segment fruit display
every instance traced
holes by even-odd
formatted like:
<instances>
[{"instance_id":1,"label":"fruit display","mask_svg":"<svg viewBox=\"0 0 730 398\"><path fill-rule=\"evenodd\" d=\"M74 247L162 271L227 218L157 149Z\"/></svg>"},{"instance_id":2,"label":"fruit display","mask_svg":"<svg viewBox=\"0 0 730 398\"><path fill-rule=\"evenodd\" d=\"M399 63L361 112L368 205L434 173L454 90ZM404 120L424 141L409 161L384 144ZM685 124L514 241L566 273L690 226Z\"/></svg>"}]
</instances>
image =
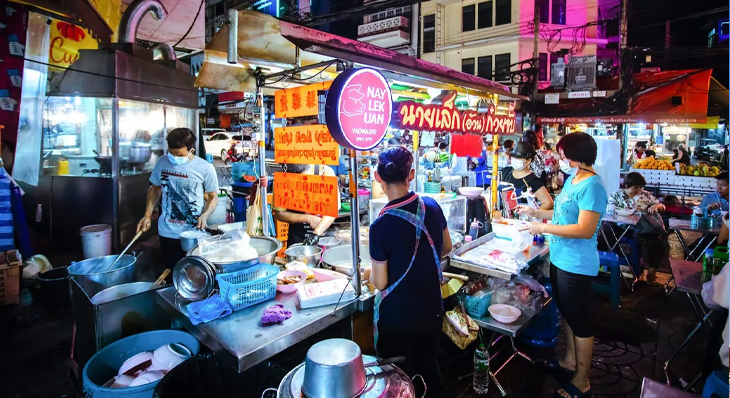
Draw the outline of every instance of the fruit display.
<instances>
[{"instance_id":1,"label":"fruit display","mask_svg":"<svg viewBox=\"0 0 730 398\"><path fill-rule=\"evenodd\" d=\"M720 172L719 168L715 166L712 166L702 162L701 162L694 166L687 166L683 164L680 167L680 175L690 176L709 177L716 177Z\"/></svg>"},{"instance_id":2,"label":"fruit display","mask_svg":"<svg viewBox=\"0 0 730 398\"><path fill-rule=\"evenodd\" d=\"M665 160L657 160L653 157L648 157L643 159L637 160L633 167L636 169L659 170L675 170L670 161Z\"/></svg>"}]
</instances>

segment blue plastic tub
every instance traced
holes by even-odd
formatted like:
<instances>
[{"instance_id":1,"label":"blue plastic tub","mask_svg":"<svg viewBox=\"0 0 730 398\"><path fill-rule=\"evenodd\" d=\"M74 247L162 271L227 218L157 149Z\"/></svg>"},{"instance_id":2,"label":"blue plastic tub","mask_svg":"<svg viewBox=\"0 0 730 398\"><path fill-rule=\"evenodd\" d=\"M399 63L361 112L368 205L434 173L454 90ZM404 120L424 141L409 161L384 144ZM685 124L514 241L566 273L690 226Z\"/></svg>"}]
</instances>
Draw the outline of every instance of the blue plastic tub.
<instances>
[{"instance_id":1,"label":"blue plastic tub","mask_svg":"<svg viewBox=\"0 0 730 398\"><path fill-rule=\"evenodd\" d=\"M195 355L199 352L200 345L197 339L188 333L176 330L160 330L141 333L124 338L105 347L90 358L83 370L83 381L84 397L93 398L151 398L157 382L150 383L145 385L120 389L115 389L103 387L106 382L116 375L123 362L136 354L146 351L152 351L165 344L174 343L180 343L187 347Z\"/></svg>"}]
</instances>

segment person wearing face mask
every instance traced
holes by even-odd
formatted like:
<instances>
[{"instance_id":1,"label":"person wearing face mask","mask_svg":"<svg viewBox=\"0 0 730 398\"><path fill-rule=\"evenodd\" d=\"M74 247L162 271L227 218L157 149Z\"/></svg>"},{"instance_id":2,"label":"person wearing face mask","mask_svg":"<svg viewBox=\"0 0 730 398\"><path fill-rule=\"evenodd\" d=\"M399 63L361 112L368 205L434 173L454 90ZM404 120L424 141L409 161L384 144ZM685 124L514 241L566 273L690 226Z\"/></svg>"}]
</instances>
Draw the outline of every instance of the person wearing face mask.
<instances>
[{"instance_id":1,"label":"person wearing face mask","mask_svg":"<svg viewBox=\"0 0 730 398\"><path fill-rule=\"evenodd\" d=\"M553 201L541 179L535 176L530 167L535 157L535 149L529 142L521 141L516 144L514 149L511 154L510 165L502 170L501 182L513 184L515 188L515 195L518 196L529 187L538 200L542 210L548 210L553 208Z\"/></svg>"},{"instance_id":2,"label":"person wearing face mask","mask_svg":"<svg viewBox=\"0 0 730 398\"><path fill-rule=\"evenodd\" d=\"M146 232L150 228L154 211L162 198L162 210L158 222L158 230L165 267L172 269L178 261L186 255L181 246L180 233L193 228L202 229L207 228L207 219L217 206L218 181L214 166L206 161L194 155L196 137L192 131L186 128L176 128L167 135L168 154L159 158L151 174L144 217L138 223L136 232Z\"/></svg>"},{"instance_id":3,"label":"person wearing face mask","mask_svg":"<svg viewBox=\"0 0 730 398\"><path fill-rule=\"evenodd\" d=\"M598 273L600 263L597 245L598 227L608 204L608 196L599 177L592 167L597 157L597 146L592 137L585 133L578 132L565 135L555 147L571 173L560 194L555 198L555 210L537 210L523 206L518 209L521 214L544 219L551 219L553 223L531 222L529 229L532 235L549 234L551 258L550 273L554 299L561 313L566 344L566 356L562 359L554 359L543 364L550 369L573 377L570 381L562 384L556 395L567 398L591 397L591 388L589 377L594 342L590 319L590 301L593 294L591 285Z\"/></svg>"}]
</instances>

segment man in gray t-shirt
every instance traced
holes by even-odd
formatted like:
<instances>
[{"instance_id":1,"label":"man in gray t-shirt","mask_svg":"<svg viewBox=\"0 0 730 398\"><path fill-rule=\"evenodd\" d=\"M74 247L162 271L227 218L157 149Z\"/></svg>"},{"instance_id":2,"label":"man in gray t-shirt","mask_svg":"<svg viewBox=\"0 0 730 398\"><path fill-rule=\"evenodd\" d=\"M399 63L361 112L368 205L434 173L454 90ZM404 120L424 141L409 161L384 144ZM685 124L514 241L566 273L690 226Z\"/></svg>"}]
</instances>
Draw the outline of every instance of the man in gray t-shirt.
<instances>
[{"instance_id":1,"label":"man in gray t-shirt","mask_svg":"<svg viewBox=\"0 0 730 398\"><path fill-rule=\"evenodd\" d=\"M168 154L158 159L150 177L151 186L148 191L145 215L138 223L137 231L147 231L151 225L151 217L158 203L162 198L162 212L158 221L158 229L165 268L172 268L185 254L180 243L180 233L193 228L204 229L207 225L207 219L214 210L217 204L218 181L214 166L193 154L196 138L192 131L186 128L176 128L167 135Z\"/></svg>"}]
</instances>

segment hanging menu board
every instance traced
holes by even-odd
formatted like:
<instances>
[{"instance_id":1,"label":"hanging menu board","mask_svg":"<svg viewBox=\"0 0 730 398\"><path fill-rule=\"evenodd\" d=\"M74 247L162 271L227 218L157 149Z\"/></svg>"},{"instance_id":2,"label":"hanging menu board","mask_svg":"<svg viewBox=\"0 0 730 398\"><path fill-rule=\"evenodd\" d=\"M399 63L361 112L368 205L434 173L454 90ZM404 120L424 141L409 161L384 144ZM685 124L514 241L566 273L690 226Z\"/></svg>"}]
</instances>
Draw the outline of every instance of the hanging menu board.
<instances>
[{"instance_id":1,"label":"hanging menu board","mask_svg":"<svg viewBox=\"0 0 730 398\"><path fill-rule=\"evenodd\" d=\"M275 129L275 159L276 163L339 165L339 154L340 150L339 146L332 137L325 125L306 125L304 126L292 126Z\"/></svg>"},{"instance_id":2,"label":"hanging menu board","mask_svg":"<svg viewBox=\"0 0 730 398\"><path fill-rule=\"evenodd\" d=\"M328 90L333 81L323 81L325 82L316 83L303 86L280 90L275 91L275 118L287 118L309 116L316 116L319 112L318 90Z\"/></svg>"},{"instance_id":3,"label":"hanging menu board","mask_svg":"<svg viewBox=\"0 0 730 398\"><path fill-rule=\"evenodd\" d=\"M276 172L274 175L274 202L273 207L283 208L296 211L300 211L309 214L323 215L337 217L340 205L338 198L338 178L330 176L320 176L291 173Z\"/></svg>"}]
</instances>

